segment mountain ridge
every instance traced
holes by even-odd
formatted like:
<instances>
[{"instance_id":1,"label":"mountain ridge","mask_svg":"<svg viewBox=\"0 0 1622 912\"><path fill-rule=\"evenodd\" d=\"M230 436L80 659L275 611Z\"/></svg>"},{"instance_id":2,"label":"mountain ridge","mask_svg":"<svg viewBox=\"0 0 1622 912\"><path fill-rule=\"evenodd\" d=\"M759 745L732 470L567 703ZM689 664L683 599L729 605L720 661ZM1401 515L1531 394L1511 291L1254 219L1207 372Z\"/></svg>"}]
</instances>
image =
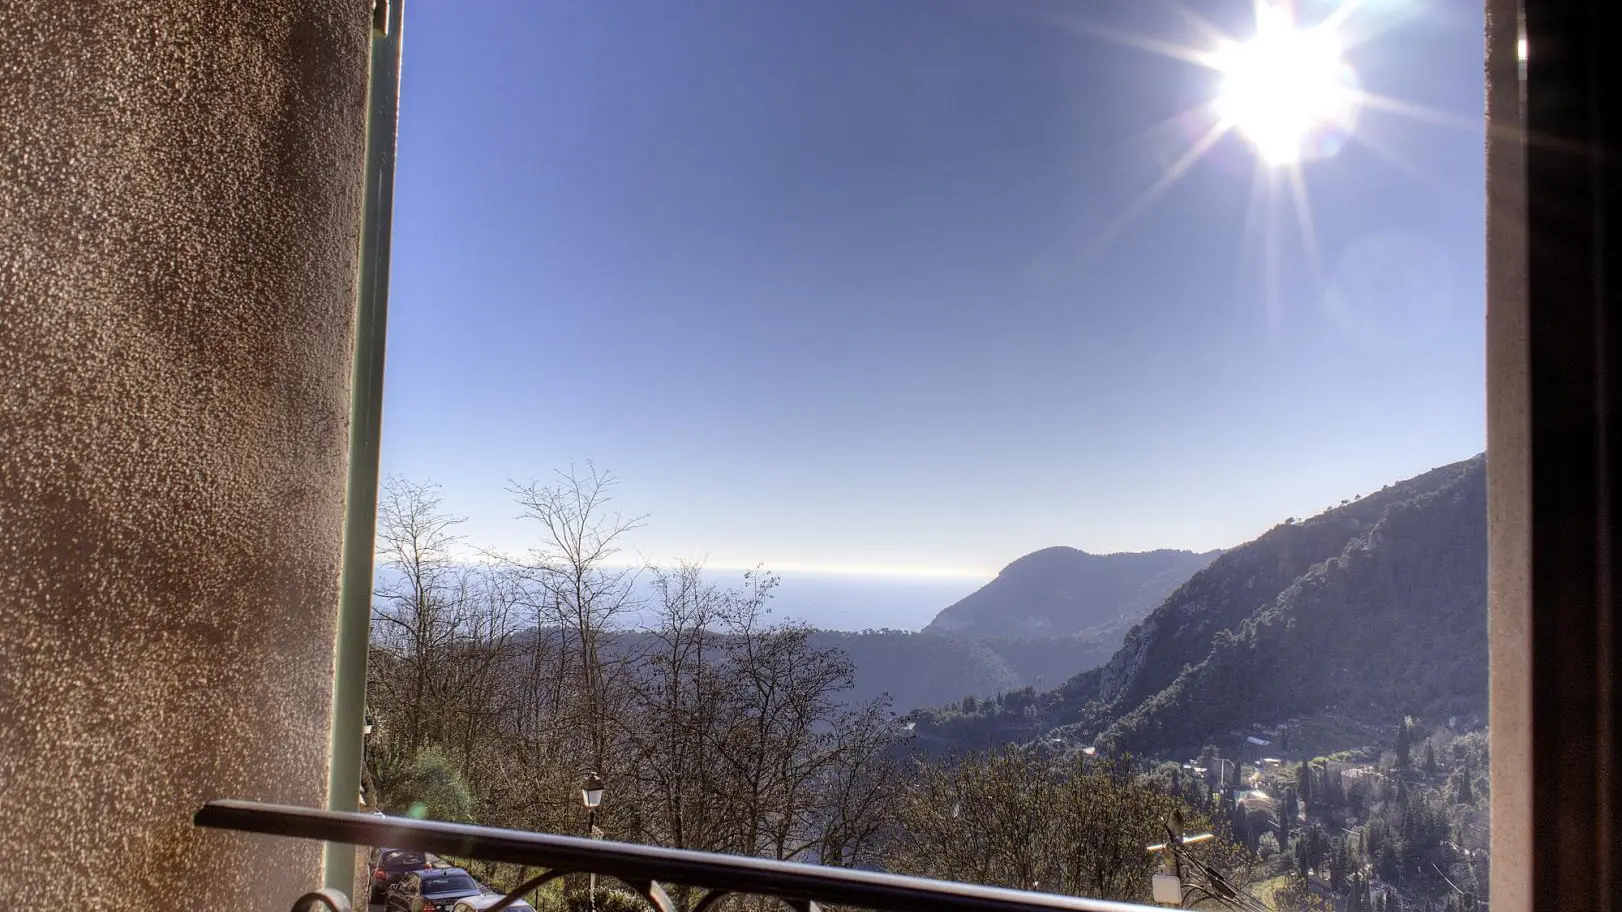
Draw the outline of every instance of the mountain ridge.
<instances>
[{"instance_id":1,"label":"mountain ridge","mask_svg":"<svg viewBox=\"0 0 1622 912\"><path fill-rule=\"evenodd\" d=\"M1277 597L1315 565L1338 556L1350 540L1376 523L1389 508L1446 484L1465 473L1481 456L1424 472L1309 519L1282 523L1255 539L1218 557L1199 575L1218 582L1219 589L1181 587L1126 634L1123 648L1150 651L1123 663L1120 652L1100 670L1098 698L1109 701L1138 701L1169 684L1170 680L1142 679L1131 670L1154 665L1156 658L1198 652L1202 643L1208 643L1222 630L1234 628ZM1239 591L1232 585L1243 582ZM1150 631L1163 630L1157 637Z\"/></svg>"},{"instance_id":2,"label":"mountain ridge","mask_svg":"<svg viewBox=\"0 0 1622 912\"><path fill-rule=\"evenodd\" d=\"M1163 740L1170 727L1197 737L1254 721L1246 715L1276 718L1328 709L1364 717L1418 714L1434 718L1483 712L1486 707L1486 564L1484 463L1472 462L1482 471L1466 471L1437 489L1391 505L1371 528L1347 542L1339 555L1314 566L1227 636L1218 635L1207 657L1180 672L1172 682L1101 730L1099 741L1116 749L1141 750ZM1312 662L1280 662L1278 657L1308 653ZM1269 704L1246 711L1236 699L1244 691L1245 702ZM1479 516L1479 523L1456 522L1464 516ZM1263 674L1272 679L1256 693Z\"/></svg>"},{"instance_id":3,"label":"mountain ridge","mask_svg":"<svg viewBox=\"0 0 1622 912\"><path fill-rule=\"evenodd\" d=\"M1119 650L1103 665L1076 675L1051 691L1019 697L1021 719L988 720L924 713L920 733L937 738L945 749L981 740L988 729L1005 739L1028 740L1041 735L1139 753L1183 750L1296 714L1335 711L1366 720L1395 718L1400 713L1476 714L1485 711L1485 456L1480 455L1414 476L1305 521L1290 520L1213 560L1128 631Z\"/></svg>"},{"instance_id":4,"label":"mountain ridge","mask_svg":"<svg viewBox=\"0 0 1622 912\"><path fill-rule=\"evenodd\" d=\"M1094 554L1066 546L1053 546L1023 555L1005 566L993 580L939 612L922 632L985 639L1036 639L1065 636L1102 628L1125 628L1161 603L1166 596L1220 553L1165 549L1152 551Z\"/></svg>"}]
</instances>

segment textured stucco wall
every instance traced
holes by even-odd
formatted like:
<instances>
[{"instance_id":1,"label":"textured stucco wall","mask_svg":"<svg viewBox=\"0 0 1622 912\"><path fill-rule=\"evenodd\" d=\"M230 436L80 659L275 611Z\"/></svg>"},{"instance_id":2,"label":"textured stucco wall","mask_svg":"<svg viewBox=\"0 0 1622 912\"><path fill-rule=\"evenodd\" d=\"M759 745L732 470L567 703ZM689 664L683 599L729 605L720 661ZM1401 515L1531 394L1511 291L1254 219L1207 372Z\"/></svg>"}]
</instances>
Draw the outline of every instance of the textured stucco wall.
<instances>
[{"instance_id":1,"label":"textured stucco wall","mask_svg":"<svg viewBox=\"0 0 1622 912\"><path fill-rule=\"evenodd\" d=\"M12 874L0 879L0 901L67 908L285 909L297 891L319 886L319 845L193 829L188 818L203 800L222 795L317 806L323 802L338 575L355 265L360 216L369 4L366 0L8 0L0 5L0 856Z\"/></svg>"}]
</instances>

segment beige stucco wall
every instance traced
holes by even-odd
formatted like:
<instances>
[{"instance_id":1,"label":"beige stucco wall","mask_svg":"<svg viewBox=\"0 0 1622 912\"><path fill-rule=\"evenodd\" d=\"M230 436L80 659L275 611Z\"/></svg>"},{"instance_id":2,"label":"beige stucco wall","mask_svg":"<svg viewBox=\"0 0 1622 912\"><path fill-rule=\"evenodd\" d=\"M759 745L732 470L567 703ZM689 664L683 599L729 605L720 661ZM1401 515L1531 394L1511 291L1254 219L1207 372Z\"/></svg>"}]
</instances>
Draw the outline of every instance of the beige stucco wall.
<instances>
[{"instance_id":1,"label":"beige stucco wall","mask_svg":"<svg viewBox=\"0 0 1622 912\"><path fill-rule=\"evenodd\" d=\"M367 0L10 0L0 4L0 853L12 875L0 879L0 901L20 907L286 909L295 893L320 885L319 845L193 829L189 816L203 800L222 795L316 806L324 801L332 655L336 613L353 293L360 211L369 7Z\"/></svg>"}]
</instances>

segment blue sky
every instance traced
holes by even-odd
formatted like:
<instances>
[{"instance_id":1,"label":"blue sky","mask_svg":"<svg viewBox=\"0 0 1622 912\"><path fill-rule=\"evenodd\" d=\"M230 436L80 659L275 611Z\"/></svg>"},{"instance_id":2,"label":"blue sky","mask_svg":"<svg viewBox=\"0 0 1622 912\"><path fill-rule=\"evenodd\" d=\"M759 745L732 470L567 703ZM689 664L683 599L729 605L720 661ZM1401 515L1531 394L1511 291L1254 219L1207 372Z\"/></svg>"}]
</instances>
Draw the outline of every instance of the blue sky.
<instances>
[{"instance_id":1,"label":"blue sky","mask_svg":"<svg viewBox=\"0 0 1622 912\"><path fill-rule=\"evenodd\" d=\"M1252 28L1248 0L1177 5L1156 0L599 0L413 1L408 9L397 181L383 469L436 481L476 542L515 549L528 540L503 487L590 459L622 478L617 505L650 518L631 544L644 556L799 568L914 568L945 576L980 577L1029 550L1060 543L1096 551L1231 547L1273 525L1483 449L1481 7L1470 0L1363 0L1344 31L1367 38L1347 53L1364 89L1425 110L1423 118L1367 107L1340 153L1302 165L1315 257L1284 189L1252 219L1255 155L1230 133L1133 219L1121 219L1202 132L1198 114L1166 122L1212 97L1216 74L1110 37L1124 33L1198 47L1206 42L1186 10L1237 36ZM1270 211L1278 227L1271 268L1265 229Z\"/></svg>"}]
</instances>

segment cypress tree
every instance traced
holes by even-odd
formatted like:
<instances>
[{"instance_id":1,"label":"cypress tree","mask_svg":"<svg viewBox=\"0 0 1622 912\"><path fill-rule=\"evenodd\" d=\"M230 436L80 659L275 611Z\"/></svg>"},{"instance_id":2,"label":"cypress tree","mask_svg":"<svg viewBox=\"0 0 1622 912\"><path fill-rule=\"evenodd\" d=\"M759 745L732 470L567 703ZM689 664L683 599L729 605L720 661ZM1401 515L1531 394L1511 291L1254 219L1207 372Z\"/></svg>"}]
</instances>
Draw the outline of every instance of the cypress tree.
<instances>
[{"instance_id":1,"label":"cypress tree","mask_svg":"<svg viewBox=\"0 0 1622 912\"><path fill-rule=\"evenodd\" d=\"M1294 818L1298 810L1294 790L1286 790L1284 801L1280 804L1279 839L1281 848L1288 848L1291 828L1295 822Z\"/></svg>"},{"instance_id":2,"label":"cypress tree","mask_svg":"<svg viewBox=\"0 0 1622 912\"><path fill-rule=\"evenodd\" d=\"M1326 774L1323 786L1323 802L1331 807L1340 808L1346 806L1346 796L1343 777L1338 773Z\"/></svg>"},{"instance_id":3,"label":"cypress tree","mask_svg":"<svg viewBox=\"0 0 1622 912\"><path fill-rule=\"evenodd\" d=\"M1382 879L1392 883L1397 883L1401 874L1401 864L1391 840L1386 840L1381 847L1376 864L1377 871Z\"/></svg>"},{"instance_id":4,"label":"cypress tree","mask_svg":"<svg viewBox=\"0 0 1622 912\"><path fill-rule=\"evenodd\" d=\"M1408 720L1405 715L1400 724L1396 744L1396 765L1400 768L1407 769L1410 765L1411 734Z\"/></svg>"}]
</instances>

